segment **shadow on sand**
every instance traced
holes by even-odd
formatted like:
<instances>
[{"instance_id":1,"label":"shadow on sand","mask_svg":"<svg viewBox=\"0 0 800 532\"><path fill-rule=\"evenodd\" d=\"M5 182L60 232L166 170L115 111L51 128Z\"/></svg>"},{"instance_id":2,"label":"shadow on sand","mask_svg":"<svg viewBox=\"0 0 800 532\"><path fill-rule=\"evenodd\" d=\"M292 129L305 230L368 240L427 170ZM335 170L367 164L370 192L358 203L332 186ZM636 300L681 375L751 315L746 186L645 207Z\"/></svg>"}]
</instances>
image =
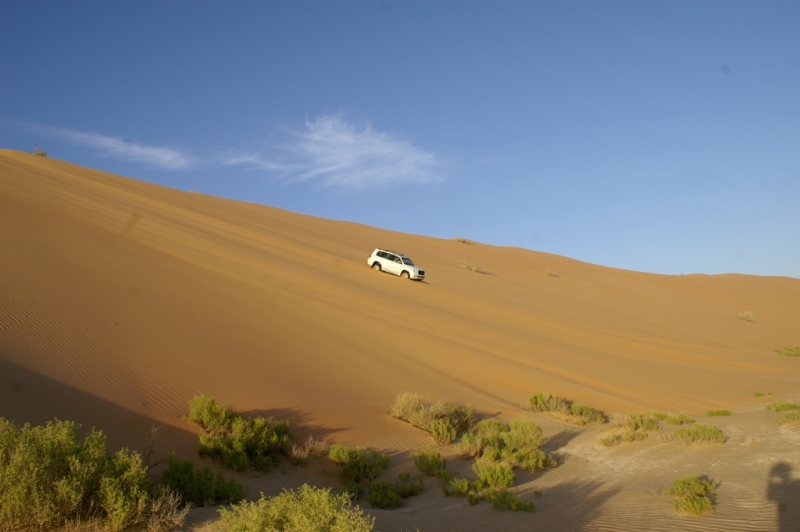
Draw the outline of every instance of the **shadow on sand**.
<instances>
[{"instance_id":1,"label":"shadow on sand","mask_svg":"<svg viewBox=\"0 0 800 532\"><path fill-rule=\"evenodd\" d=\"M767 498L776 505L779 532L800 531L800 479L792 478L792 468L788 463L779 462L772 467L768 479Z\"/></svg>"}]
</instances>

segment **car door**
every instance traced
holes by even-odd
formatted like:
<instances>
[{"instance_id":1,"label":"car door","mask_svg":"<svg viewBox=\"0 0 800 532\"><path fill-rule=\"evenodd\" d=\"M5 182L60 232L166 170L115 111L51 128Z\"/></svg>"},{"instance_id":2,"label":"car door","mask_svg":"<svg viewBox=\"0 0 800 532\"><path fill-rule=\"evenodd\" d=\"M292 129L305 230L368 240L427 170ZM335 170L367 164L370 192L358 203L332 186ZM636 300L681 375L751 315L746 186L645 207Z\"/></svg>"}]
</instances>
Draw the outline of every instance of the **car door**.
<instances>
[{"instance_id":1,"label":"car door","mask_svg":"<svg viewBox=\"0 0 800 532\"><path fill-rule=\"evenodd\" d=\"M393 254L387 254L387 262L386 260L387 271L399 276L402 266L402 262L399 257Z\"/></svg>"}]
</instances>

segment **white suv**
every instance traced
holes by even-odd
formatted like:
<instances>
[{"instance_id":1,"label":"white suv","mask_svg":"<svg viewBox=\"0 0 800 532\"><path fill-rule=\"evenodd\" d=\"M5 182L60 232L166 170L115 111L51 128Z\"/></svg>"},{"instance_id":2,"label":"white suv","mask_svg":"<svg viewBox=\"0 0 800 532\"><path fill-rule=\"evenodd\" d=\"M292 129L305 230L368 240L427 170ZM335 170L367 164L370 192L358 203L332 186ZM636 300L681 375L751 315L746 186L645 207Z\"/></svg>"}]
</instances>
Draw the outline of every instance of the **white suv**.
<instances>
[{"instance_id":1,"label":"white suv","mask_svg":"<svg viewBox=\"0 0 800 532\"><path fill-rule=\"evenodd\" d=\"M425 277L425 271L414 265L411 259L399 253L393 251L380 249L376 248L369 257L367 261L371 268L378 271L385 271L406 278L417 280L423 280Z\"/></svg>"}]
</instances>

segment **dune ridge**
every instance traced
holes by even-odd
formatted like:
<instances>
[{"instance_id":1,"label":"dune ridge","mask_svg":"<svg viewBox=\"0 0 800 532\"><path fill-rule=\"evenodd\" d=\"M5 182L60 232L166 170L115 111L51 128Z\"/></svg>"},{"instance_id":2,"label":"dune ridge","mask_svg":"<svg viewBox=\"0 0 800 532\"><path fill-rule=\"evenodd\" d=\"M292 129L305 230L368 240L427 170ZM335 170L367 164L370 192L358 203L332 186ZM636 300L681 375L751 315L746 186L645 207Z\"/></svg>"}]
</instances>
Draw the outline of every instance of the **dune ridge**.
<instances>
[{"instance_id":1,"label":"dune ridge","mask_svg":"<svg viewBox=\"0 0 800 532\"><path fill-rule=\"evenodd\" d=\"M752 392L763 389L785 399L798 399L798 360L773 354L773 349L800 343L800 279L738 275L659 275L608 268L541 252L398 233L349 222L326 220L265 206L175 190L29 154L0 149L0 360L160 423L187 430L179 420L193 394L203 392L241 411L279 414L289 419L302 435L312 433L340 441L404 452L418 447L426 436L387 415L396 394L411 390L433 398L473 405L481 415L521 416L519 405L535 392L548 391L611 413L656 410L700 414L713 407L742 412L764 409ZM376 246L402 251L427 270L426 283L416 283L369 270L365 259ZM0 403L0 415L14 419L31 409L12 400ZM461 259L477 260L485 273L474 273L458 266ZM47 389L27 400L47 410ZM744 309L756 314L754 324L738 318ZM140 440L123 425L110 428ZM554 268L559 278L544 274Z\"/></svg>"}]
</instances>

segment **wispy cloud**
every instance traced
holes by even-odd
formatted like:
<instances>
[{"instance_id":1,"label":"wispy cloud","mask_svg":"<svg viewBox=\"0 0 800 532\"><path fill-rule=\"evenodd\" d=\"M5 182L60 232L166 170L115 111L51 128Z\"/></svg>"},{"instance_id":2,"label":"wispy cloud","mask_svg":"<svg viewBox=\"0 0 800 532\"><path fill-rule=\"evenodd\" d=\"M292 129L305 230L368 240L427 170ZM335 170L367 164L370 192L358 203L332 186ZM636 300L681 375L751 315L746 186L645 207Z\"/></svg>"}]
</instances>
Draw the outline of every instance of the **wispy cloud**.
<instances>
[{"instance_id":1,"label":"wispy cloud","mask_svg":"<svg viewBox=\"0 0 800 532\"><path fill-rule=\"evenodd\" d=\"M51 136L76 145L85 146L97 150L101 156L111 157L125 161L139 162L169 169L178 169L183 168L191 164L192 158L188 155L176 149L135 143L123 138L102 135L94 133L82 132L50 126L27 125L32 128Z\"/></svg>"},{"instance_id":2,"label":"wispy cloud","mask_svg":"<svg viewBox=\"0 0 800 532\"><path fill-rule=\"evenodd\" d=\"M223 159L225 164L250 166L283 177L300 181L316 181L322 185L354 189L372 188L401 183L427 183L441 180L435 169L441 164L436 156L390 134L378 132L369 124L360 129L339 114L318 117L314 120L306 120L306 130L292 134L292 139L288 144L273 147L273 157L256 153L228 152Z\"/></svg>"}]
</instances>

